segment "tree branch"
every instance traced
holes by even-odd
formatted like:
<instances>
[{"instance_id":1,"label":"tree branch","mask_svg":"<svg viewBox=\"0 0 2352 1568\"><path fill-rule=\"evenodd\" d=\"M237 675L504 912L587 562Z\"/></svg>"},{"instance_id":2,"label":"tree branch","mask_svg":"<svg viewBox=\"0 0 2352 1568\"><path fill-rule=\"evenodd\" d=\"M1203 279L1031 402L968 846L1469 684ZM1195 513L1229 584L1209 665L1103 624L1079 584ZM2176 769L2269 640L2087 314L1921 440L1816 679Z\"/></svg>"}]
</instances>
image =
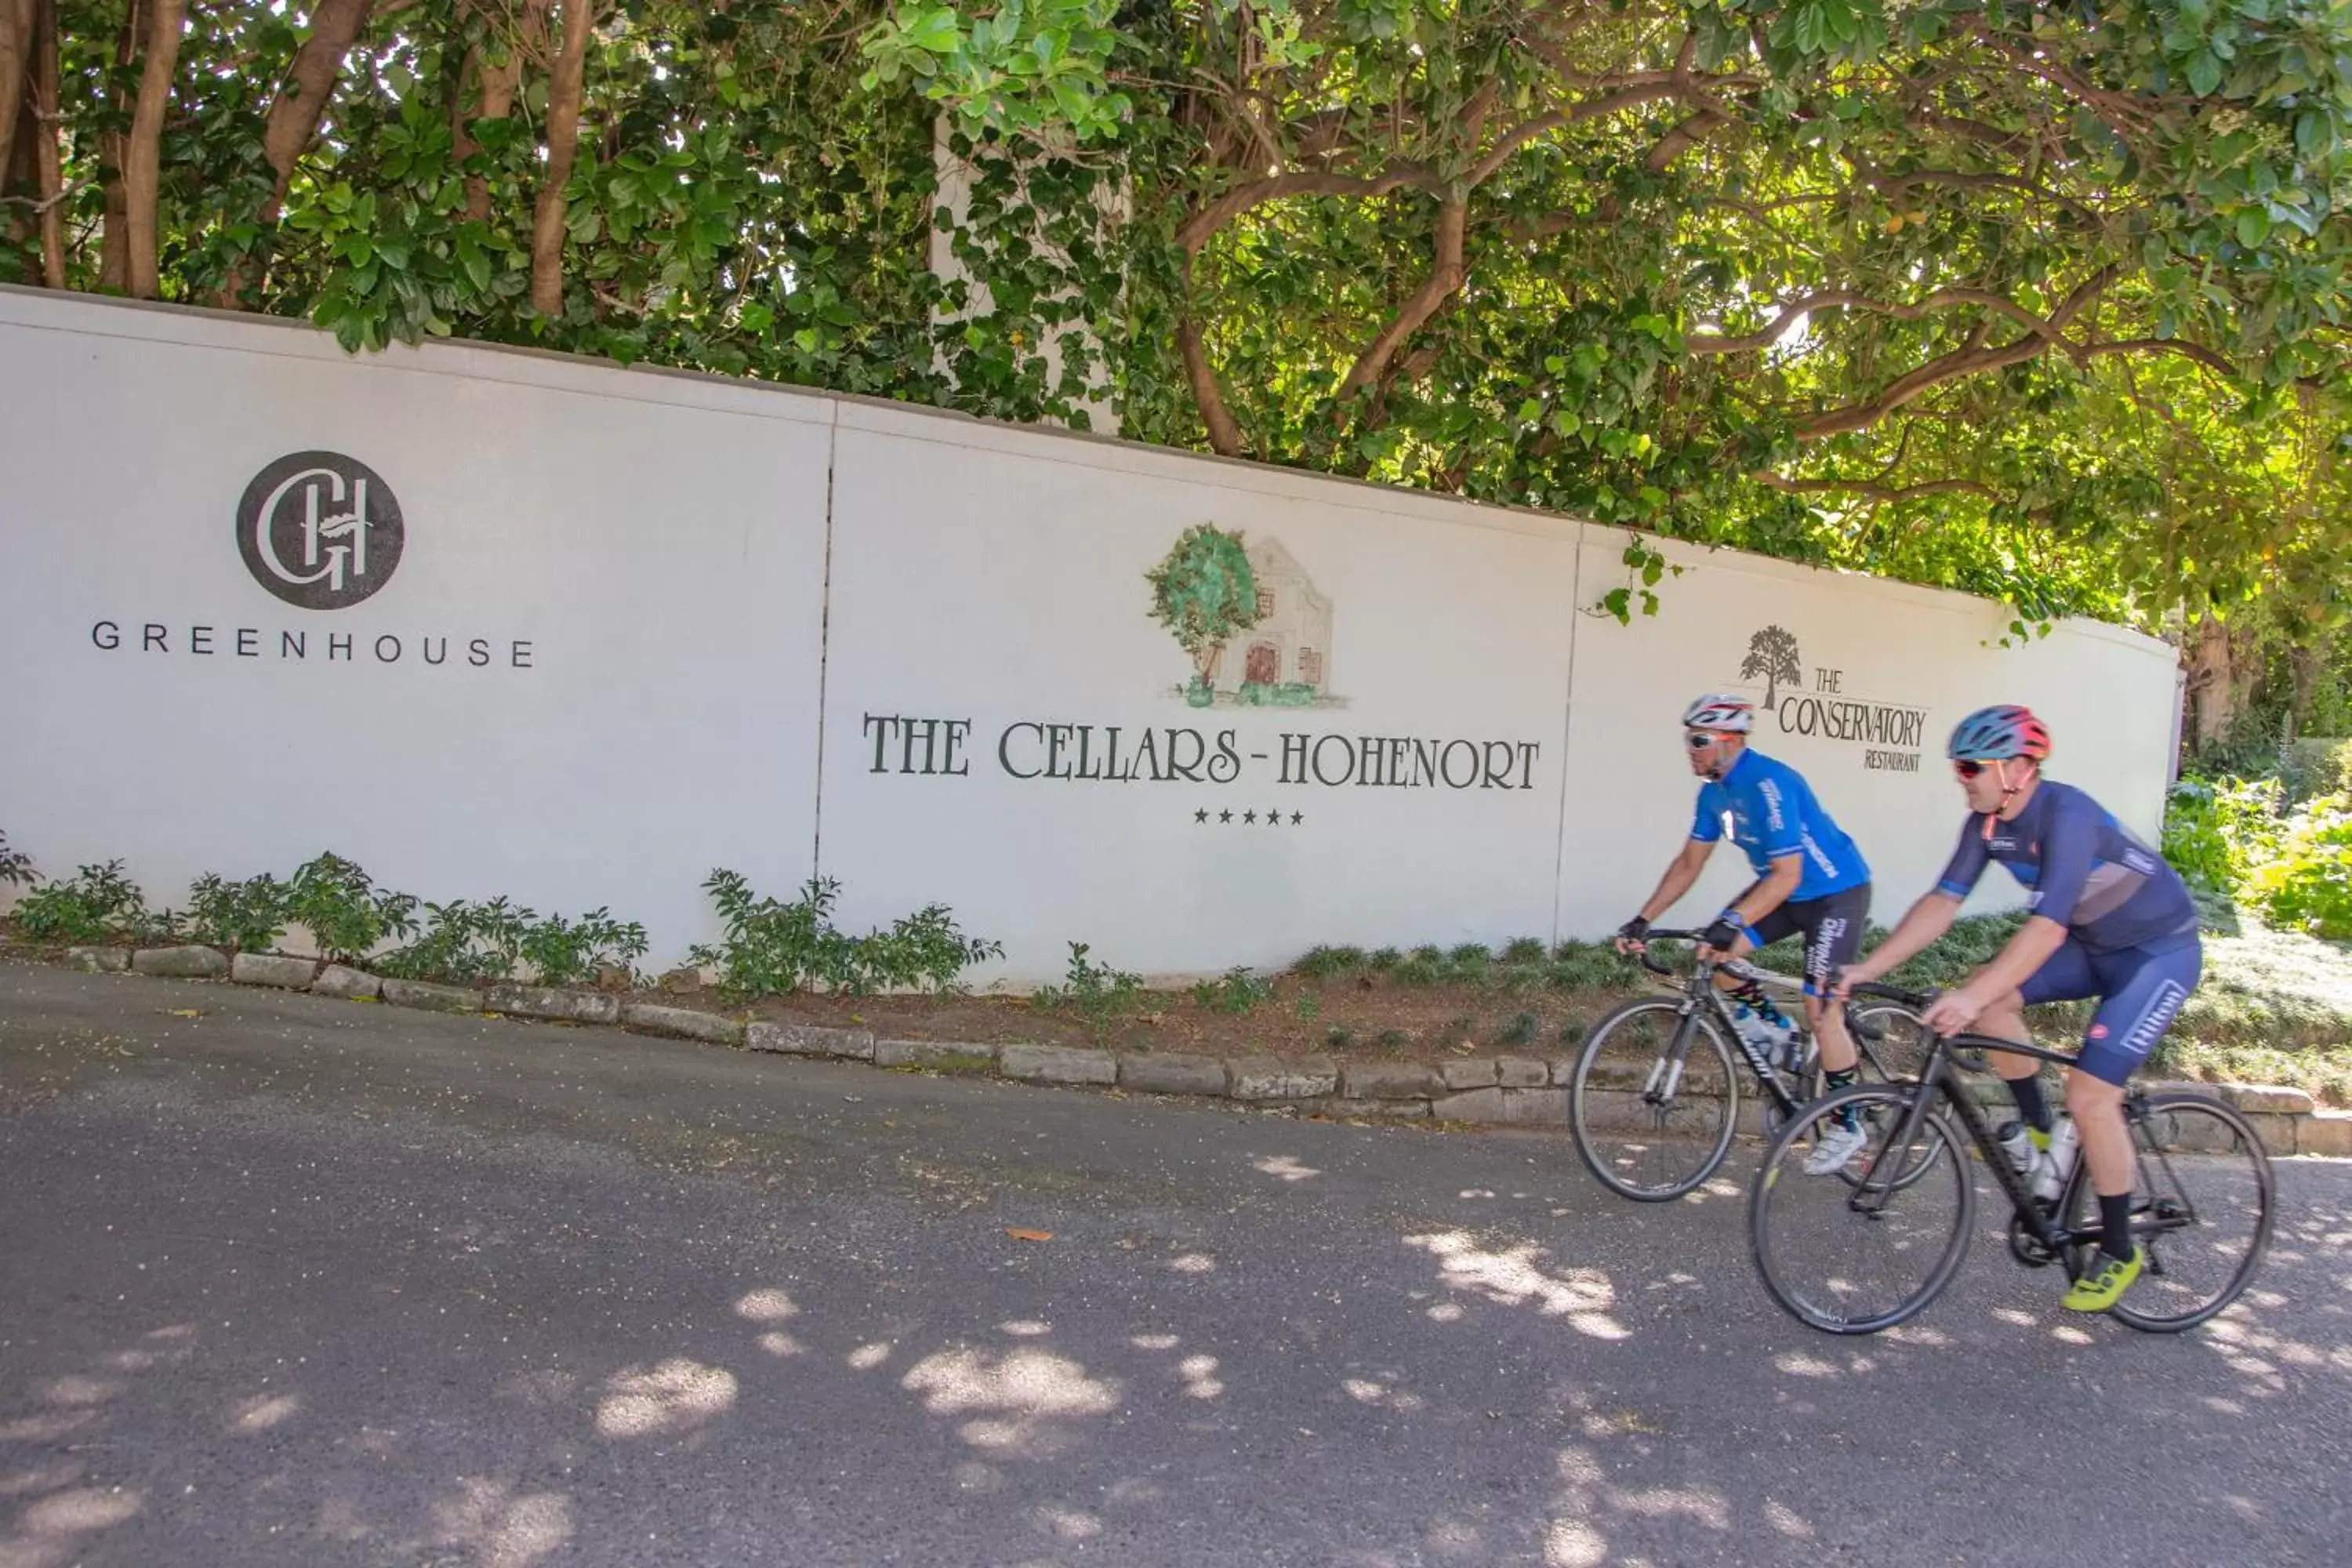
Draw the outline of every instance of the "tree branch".
<instances>
[{"instance_id":1,"label":"tree branch","mask_svg":"<svg viewBox=\"0 0 2352 1568\"><path fill-rule=\"evenodd\" d=\"M1662 174L1686 152L1730 122L1731 118L1726 111L1711 103L1674 126L1653 148L1644 160L1644 168L1653 174Z\"/></svg>"},{"instance_id":2,"label":"tree branch","mask_svg":"<svg viewBox=\"0 0 2352 1568\"><path fill-rule=\"evenodd\" d=\"M2112 263L2095 273L2075 289L2051 316L2008 343L1989 349L1970 344L1932 360L1900 377L1876 398L1835 408L1800 421L1793 434L1800 441L1811 441L1865 428L1937 384L2032 360L2063 343L2063 333L2074 318L2119 276L2120 268Z\"/></svg>"},{"instance_id":3,"label":"tree branch","mask_svg":"<svg viewBox=\"0 0 2352 1568\"><path fill-rule=\"evenodd\" d=\"M34 0L0 0L0 187L5 187L13 165L13 145L20 117L20 110L31 72L29 68L35 15Z\"/></svg>"},{"instance_id":4,"label":"tree branch","mask_svg":"<svg viewBox=\"0 0 2352 1568\"><path fill-rule=\"evenodd\" d=\"M535 312L551 318L562 314L563 289L562 253L567 227L564 191L576 156L586 54L592 34L596 0L561 0L563 28L562 45L554 65L550 88L547 142L548 156L536 199L532 247L531 301Z\"/></svg>"},{"instance_id":5,"label":"tree branch","mask_svg":"<svg viewBox=\"0 0 2352 1568\"><path fill-rule=\"evenodd\" d=\"M2186 358L2224 377L2235 380L2242 374L2233 363L2220 353L2198 344L2174 340L2147 338L2091 342L2072 351L2077 357L2084 360L2117 353L2139 353L2168 354Z\"/></svg>"},{"instance_id":6,"label":"tree branch","mask_svg":"<svg viewBox=\"0 0 2352 1568\"><path fill-rule=\"evenodd\" d=\"M1781 310L1771 322L1759 331L1738 336L1691 334L1685 338L1685 349L1693 354L1717 355L1742 353L1770 346L1802 315L1838 307L1905 320L1917 320L1936 310L1964 305L1977 305L2010 318L2035 333L2045 330L2044 319L1996 291L1967 287L1937 289L1912 304L1885 301L1847 290L1822 290L1801 297Z\"/></svg>"},{"instance_id":7,"label":"tree branch","mask_svg":"<svg viewBox=\"0 0 2352 1568\"><path fill-rule=\"evenodd\" d=\"M1180 272L1183 295L1178 318L1178 339L1191 389L1213 449L1223 457L1242 456L1244 436L1227 405L1213 367L1209 363L1193 307L1192 258L1188 254L1181 262Z\"/></svg>"},{"instance_id":8,"label":"tree branch","mask_svg":"<svg viewBox=\"0 0 2352 1568\"><path fill-rule=\"evenodd\" d=\"M158 226L161 135L171 97L182 33L184 0L154 0L131 128L125 144L122 177L127 236L126 286L132 299L153 299L159 291Z\"/></svg>"},{"instance_id":9,"label":"tree branch","mask_svg":"<svg viewBox=\"0 0 2352 1568\"><path fill-rule=\"evenodd\" d=\"M310 14L311 33L296 55L287 81L269 110L263 138L263 154L276 174L275 188L263 217L264 226L274 223L289 186L297 162L311 142L331 96L344 58L367 23L373 0L320 0Z\"/></svg>"},{"instance_id":10,"label":"tree branch","mask_svg":"<svg viewBox=\"0 0 2352 1568\"><path fill-rule=\"evenodd\" d=\"M1439 210L1434 263L1429 275L1354 364L1335 395L1343 403L1380 376L1399 347L1462 287L1466 276L1464 253L1467 210L1465 200L1442 203Z\"/></svg>"},{"instance_id":11,"label":"tree branch","mask_svg":"<svg viewBox=\"0 0 2352 1568\"><path fill-rule=\"evenodd\" d=\"M68 194L63 181L59 109L59 26L57 0L35 0L33 83L35 115L38 132L36 153L44 284L58 290L66 287L63 206Z\"/></svg>"},{"instance_id":12,"label":"tree branch","mask_svg":"<svg viewBox=\"0 0 2352 1568\"><path fill-rule=\"evenodd\" d=\"M1227 191L1180 226L1176 237L1187 254L1197 254L1213 236L1233 219L1267 201L1298 195L1341 195L1373 198L1410 186L1440 195L1443 187L1433 174L1417 164L1393 170L1374 179L1323 173L1289 173L1247 183Z\"/></svg>"},{"instance_id":13,"label":"tree branch","mask_svg":"<svg viewBox=\"0 0 2352 1568\"><path fill-rule=\"evenodd\" d=\"M1942 479L1894 488L1861 479L1790 479L1770 471L1759 471L1750 476L1759 483L1785 493L1842 493L1854 495L1876 503L1895 503L1926 496L1953 493L1970 493L1992 499L1998 492L1972 479Z\"/></svg>"}]
</instances>

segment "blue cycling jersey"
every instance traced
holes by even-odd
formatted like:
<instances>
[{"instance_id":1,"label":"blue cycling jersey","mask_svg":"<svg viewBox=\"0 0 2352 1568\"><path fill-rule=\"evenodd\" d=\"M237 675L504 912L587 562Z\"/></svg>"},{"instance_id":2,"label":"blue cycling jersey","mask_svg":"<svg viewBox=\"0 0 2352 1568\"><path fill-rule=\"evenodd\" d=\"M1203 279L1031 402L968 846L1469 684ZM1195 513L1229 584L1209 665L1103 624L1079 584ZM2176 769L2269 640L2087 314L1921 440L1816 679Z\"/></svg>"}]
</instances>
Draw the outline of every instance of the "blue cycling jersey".
<instances>
[{"instance_id":1,"label":"blue cycling jersey","mask_svg":"<svg viewBox=\"0 0 2352 1568\"><path fill-rule=\"evenodd\" d=\"M1795 853L1802 857L1802 878L1790 901L1813 900L1867 883L1869 869L1858 849L1819 804L1803 777L1789 766L1753 751L1744 751L1721 779L1705 784L1698 792L1692 838L1709 843L1720 840L1728 823L1732 839L1746 853L1759 879L1769 876L1774 860Z\"/></svg>"},{"instance_id":2,"label":"blue cycling jersey","mask_svg":"<svg viewBox=\"0 0 2352 1568\"><path fill-rule=\"evenodd\" d=\"M2111 953L2135 948L2161 949L2198 935L2198 911L2178 873L2088 795L2074 786L2044 780L2015 820L2006 822L1980 814L1970 814L1937 889L1963 899L1973 889L1990 861L2000 861L2030 893L2029 907L2035 913L2064 926L2088 953Z\"/></svg>"}]
</instances>

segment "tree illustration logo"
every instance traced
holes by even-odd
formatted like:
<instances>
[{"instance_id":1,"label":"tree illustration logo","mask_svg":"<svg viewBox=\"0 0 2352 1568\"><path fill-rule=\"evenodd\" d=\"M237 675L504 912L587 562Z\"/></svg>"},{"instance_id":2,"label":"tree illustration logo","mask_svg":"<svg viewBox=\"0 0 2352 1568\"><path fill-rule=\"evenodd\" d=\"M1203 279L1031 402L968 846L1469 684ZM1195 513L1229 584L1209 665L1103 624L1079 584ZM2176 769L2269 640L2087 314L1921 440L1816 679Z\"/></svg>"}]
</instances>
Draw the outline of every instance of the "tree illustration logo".
<instances>
[{"instance_id":1,"label":"tree illustration logo","mask_svg":"<svg viewBox=\"0 0 2352 1568\"><path fill-rule=\"evenodd\" d=\"M1776 625L1769 625L1756 633L1749 641L1747 656L1738 673L1743 679L1764 679L1768 688L1761 706L1769 711L1775 705L1779 682L1802 683L1801 656L1793 634Z\"/></svg>"}]
</instances>

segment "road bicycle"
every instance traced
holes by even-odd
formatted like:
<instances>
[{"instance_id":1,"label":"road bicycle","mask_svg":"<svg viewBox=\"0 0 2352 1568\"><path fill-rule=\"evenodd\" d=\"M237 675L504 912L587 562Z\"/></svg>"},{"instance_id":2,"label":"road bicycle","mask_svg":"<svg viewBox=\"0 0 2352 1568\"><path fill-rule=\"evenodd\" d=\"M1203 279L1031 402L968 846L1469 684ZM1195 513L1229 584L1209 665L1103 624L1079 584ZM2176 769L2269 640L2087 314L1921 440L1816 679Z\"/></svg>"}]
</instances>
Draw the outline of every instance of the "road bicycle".
<instances>
[{"instance_id":1,"label":"road bicycle","mask_svg":"<svg viewBox=\"0 0 2352 1568\"><path fill-rule=\"evenodd\" d=\"M1808 1106L1774 1136L1750 1194L1750 1248L1769 1292L1797 1319L1826 1332L1864 1335L1899 1325L1924 1310L1948 1285L1962 1261L1973 1227L1979 1182L1988 1175L2012 1206L2007 1234L2011 1255L2029 1268L2062 1264L2071 1280L2090 1267L2102 1236L2098 1198L2078 1152L2054 1202L2044 1201L2000 1146L1959 1069L1986 1067L1978 1052L1995 1048L2071 1067L2071 1054L1969 1033L1929 1037L1922 1068L1914 1080L1856 1085ZM2136 1159L2130 1223L2145 1260L2141 1276L2109 1311L2126 1325L2149 1332L2180 1331L2205 1321L2229 1306L2249 1285L2271 1237L2274 1204L2272 1165L2259 1137L2236 1110L2192 1090L2127 1089L2123 1106ZM1838 1183L1806 1175L1801 1166L1829 1116L1843 1109L1863 1116L1872 1136ZM1853 992L1923 1015L1934 995L1870 983Z\"/></svg>"},{"instance_id":2,"label":"road bicycle","mask_svg":"<svg viewBox=\"0 0 2352 1568\"><path fill-rule=\"evenodd\" d=\"M1817 1043L1803 1023L1802 981L1736 960L1695 960L1685 975L1644 949L1638 956L1649 972L1683 980L1680 995L1638 997L1614 1009L1592 1026L1571 1072L1569 1100L1570 1135L1586 1165L1608 1189L1634 1201L1661 1202L1681 1197L1705 1183L1721 1165L1739 1128L1741 1089L1734 1057L1747 1067L1758 1106L1759 1129L1769 1137L1824 1089ZM1922 1055L1918 1015L1896 1002L1848 1003L1844 1022L1858 1048L1864 1082L1908 1077ZM1770 1051L1741 1036L1733 1005L1776 990L1785 993L1794 1030L1786 1045ZM1698 942L1699 931L1652 930L1643 942ZM1716 984L1718 974L1739 983L1729 991Z\"/></svg>"}]
</instances>

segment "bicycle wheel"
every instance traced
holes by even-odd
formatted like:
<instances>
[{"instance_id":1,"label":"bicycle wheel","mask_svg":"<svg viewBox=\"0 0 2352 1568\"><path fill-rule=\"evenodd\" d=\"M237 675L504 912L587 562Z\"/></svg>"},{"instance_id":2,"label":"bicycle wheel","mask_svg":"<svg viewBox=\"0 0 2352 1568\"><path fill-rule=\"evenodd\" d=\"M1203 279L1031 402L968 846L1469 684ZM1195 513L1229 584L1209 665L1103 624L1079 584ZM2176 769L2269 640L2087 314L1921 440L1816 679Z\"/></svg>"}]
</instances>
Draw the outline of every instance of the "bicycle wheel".
<instances>
[{"instance_id":1,"label":"bicycle wheel","mask_svg":"<svg viewBox=\"0 0 2352 1568\"><path fill-rule=\"evenodd\" d=\"M1903 1084L1916 1081L1927 1060L1927 1037L1916 1014L1896 1003L1877 1002L1849 1005L1847 1016L1857 1049L1857 1082ZM1817 1045L1810 1048L1807 1068L1801 1085L1794 1086L1804 1102L1819 1100L1828 1091ZM1928 1141L1916 1151L1919 1157L1898 1176L1897 1185L1907 1185L1918 1180L1937 1159L1941 1146ZM1785 1119L1777 1103L1768 1100L1763 1108L1763 1131L1768 1141L1781 1132ZM1849 1184L1858 1184L1862 1178L1851 1165L1843 1174Z\"/></svg>"},{"instance_id":2,"label":"bicycle wheel","mask_svg":"<svg viewBox=\"0 0 2352 1568\"><path fill-rule=\"evenodd\" d=\"M2228 1106L2194 1093L2172 1091L2146 1096L2143 1114L2130 1125L2136 1154L2131 1226L2146 1258L2142 1274L2109 1313L2132 1328L2149 1332L2178 1332L2202 1323L2228 1307L2248 1285L2269 1241L2274 1217L2273 1173L2266 1151L2244 1117ZM2099 1223L2098 1204L2085 1162L2078 1160L2062 1197L2060 1213L2069 1229L2095 1230Z\"/></svg>"},{"instance_id":3,"label":"bicycle wheel","mask_svg":"<svg viewBox=\"0 0 2352 1568\"><path fill-rule=\"evenodd\" d=\"M1873 1333L1902 1323L1922 1310L1945 1287L1965 1255L1972 1226L1976 1194L1959 1140L1941 1109L1930 1109L1904 1149L1894 1148L1919 1089L1915 1085L1855 1085L1805 1108L1769 1146L1750 1195L1750 1249L1767 1289L1786 1311L1813 1328L1840 1334ZM1851 1109L1870 1131L1870 1141L1840 1179L1804 1173L1820 1128L1841 1109ZM1897 1173L1892 1183L1879 1173Z\"/></svg>"},{"instance_id":4,"label":"bicycle wheel","mask_svg":"<svg viewBox=\"0 0 2352 1568\"><path fill-rule=\"evenodd\" d=\"M1736 1124L1738 1092L1731 1050L1716 1021L1697 1012L1687 1022L1692 1032L1678 1077L1671 1071L1676 1034L1684 1026L1683 1001L1649 997L1624 1004L1595 1025L1577 1061L1570 1089L1570 1121L1573 1141L1586 1165L1607 1188L1635 1201L1660 1202L1682 1196L1707 1179L1726 1157Z\"/></svg>"},{"instance_id":5,"label":"bicycle wheel","mask_svg":"<svg viewBox=\"0 0 2352 1568\"><path fill-rule=\"evenodd\" d=\"M1849 1016L1855 1032L1864 1079L1892 1082L1915 1081L1925 1066L1929 1042L1918 1014L1898 1004L1877 1001L1849 1005Z\"/></svg>"}]
</instances>

